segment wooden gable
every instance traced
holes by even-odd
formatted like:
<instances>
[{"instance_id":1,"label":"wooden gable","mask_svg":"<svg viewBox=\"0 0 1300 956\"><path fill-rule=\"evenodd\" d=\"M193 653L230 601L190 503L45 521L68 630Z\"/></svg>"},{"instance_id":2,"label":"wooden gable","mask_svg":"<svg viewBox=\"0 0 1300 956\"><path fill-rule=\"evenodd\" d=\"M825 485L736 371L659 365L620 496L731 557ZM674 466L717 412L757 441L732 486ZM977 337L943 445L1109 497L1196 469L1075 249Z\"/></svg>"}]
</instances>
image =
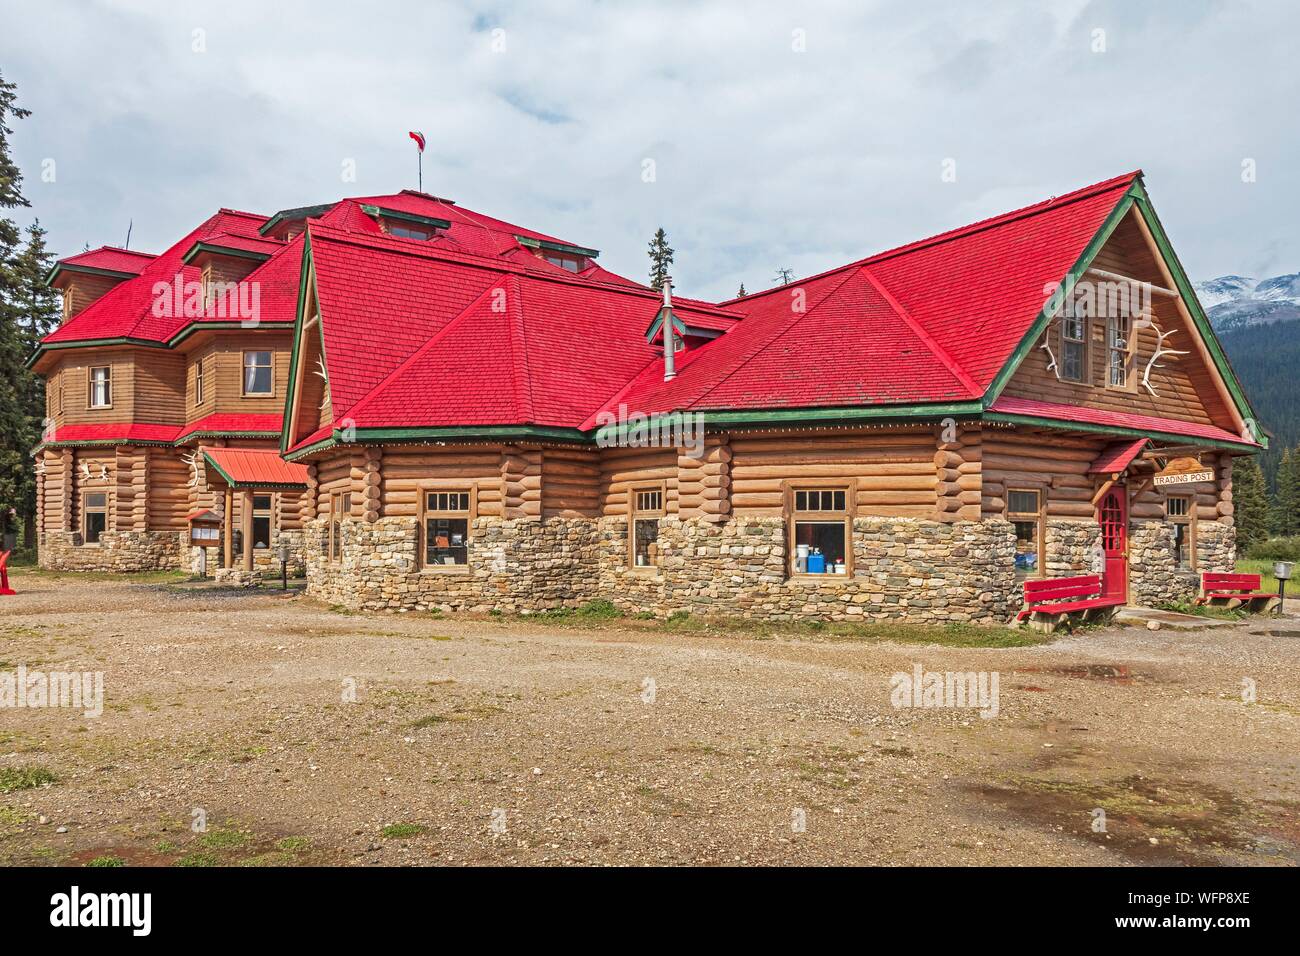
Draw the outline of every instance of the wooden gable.
<instances>
[{"instance_id":1,"label":"wooden gable","mask_svg":"<svg viewBox=\"0 0 1300 956\"><path fill-rule=\"evenodd\" d=\"M1178 292L1172 269L1163 256L1137 205L1132 205L1075 284L1074 299L1086 342L1081 370L1066 361L1067 322L1059 315L1055 316L1007 382L1004 395L1110 411L1213 425L1240 434L1243 424L1223 378L1191 316L1189 305ZM1126 314L1130 326L1123 384L1114 384L1111 375L1110 314ZM1153 287L1149 295L1118 277L1132 278ZM1078 381L1071 380L1070 371L1081 371ZM1157 346L1167 351L1157 357Z\"/></svg>"}]
</instances>

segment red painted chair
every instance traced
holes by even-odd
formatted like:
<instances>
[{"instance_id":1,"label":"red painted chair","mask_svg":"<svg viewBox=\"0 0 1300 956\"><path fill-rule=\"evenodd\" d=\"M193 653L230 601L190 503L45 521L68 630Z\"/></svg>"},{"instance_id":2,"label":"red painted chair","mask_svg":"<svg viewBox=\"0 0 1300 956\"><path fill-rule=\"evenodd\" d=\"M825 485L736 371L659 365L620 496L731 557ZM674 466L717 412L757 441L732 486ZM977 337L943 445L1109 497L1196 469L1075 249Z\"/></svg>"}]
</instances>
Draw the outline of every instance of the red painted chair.
<instances>
[{"instance_id":1,"label":"red painted chair","mask_svg":"<svg viewBox=\"0 0 1300 956\"><path fill-rule=\"evenodd\" d=\"M1031 626L1050 634L1063 616L1079 614L1085 621L1100 617L1110 618L1116 608L1125 604L1121 597L1108 597L1103 594L1102 579L1098 574L1068 578L1032 580L1024 582L1025 607L1018 613L1017 620L1022 622L1029 617Z\"/></svg>"},{"instance_id":2,"label":"red painted chair","mask_svg":"<svg viewBox=\"0 0 1300 956\"><path fill-rule=\"evenodd\" d=\"M1234 609L1245 603L1247 610L1266 612L1276 606L1280 599L1278 594L1260 592L1261 576L1256 574L1218 573L1205 572L1202 576L1201 596L1197 600L1197 604L1213 604L1217 601L1226 601L1227 609Z\"/></svg>"},{"instance_id":3,"label":"red painted chair","mask_svg":"<svg viewBox=\"0 0 1300 956\"><path fill-rule=\"evenodd\" d=\"M9 586L7 571L7 565L11 554L10 550L0 553L0 596L15 595L17 592Z\"/></svg>"}]
</instances>

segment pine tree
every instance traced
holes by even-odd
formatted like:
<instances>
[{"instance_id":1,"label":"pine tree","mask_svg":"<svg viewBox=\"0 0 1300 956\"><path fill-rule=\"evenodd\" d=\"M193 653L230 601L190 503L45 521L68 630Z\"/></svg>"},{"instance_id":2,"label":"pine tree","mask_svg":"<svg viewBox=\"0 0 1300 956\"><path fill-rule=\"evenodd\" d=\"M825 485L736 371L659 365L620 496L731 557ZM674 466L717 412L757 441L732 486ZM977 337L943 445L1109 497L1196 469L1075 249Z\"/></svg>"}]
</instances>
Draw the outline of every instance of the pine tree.
<instances>
[{"instance_id":1,"label":"pine tree","mask_svg":"<svg viewBox=\"0 0 1300 956\"><path fill-rule=\"evenodd\" d=\"M650 286L657 291L663 290L664 280L670 275L670 267L674 260L674 250L669 246L665 230L661 226L654 235L648 246L648 253L651 263L649 274Z\"/></svg>"},{"instance_id":2,"label":"pine tree","mask_svg":"<svg viewBox=\"0 0 1300 956\"><path fill-rule=\"evenodd\" d=\"M744 283L742 282L736 295L736 298L742 298L746 296L747 292L745 288Z\"/></svg>"},{"instance_id":3,"label":"pine tree","mask_svg":"<svg viewBox=\"0 0 1300 956\"><path fill-rule=\"evenodd\" d=\"M1238 555L1245 555L1254 545L1262 543L1268 539L1269 504L1260 467L1254 456L1237 458L1234 462L1232 488Z\"/></svg>"},{"instance_id":4,"label":"pine tree","mask_svg":"<svg viewBox=\"0 0 1300 956\"><path fill-rule=\"evenodd\" d=\"M1279 464L1276 477L1272 526L1275 534L1282 536L1293 536L1300 535L1300 447L1285 450Z\"/></svg>"},{"instance_id":5,"label":"pine tree","mask_svg":"<svg viewBox=\"0 0 1300 956\"><path fill-rule=\"evenodd\" d=\"M792 280L793 282L794 275L792 270L788 268L781 268L776 271L776 280L783 285L788 285Z\"/></svg>"},{"instance_id":6,"label":"pine tree","mask_svg":"<svg viewBox=\"0 0 1300 956\"><path fill-rule=\"evenodd\" d=\"M14 518L25 517L32 509L28 502L32 468L28 453L34 442L28 412L31 374L24 366L26 338L19 324L19 283L15 262L20 233L14 221L0 215L0 539L14 528ZM9 137L12 133L8 120L24 118L30 114L16 105L16 87L0 78L0 211L30 205L21 193L22 174L10 154Z\"/></svg>"}]
</instances>

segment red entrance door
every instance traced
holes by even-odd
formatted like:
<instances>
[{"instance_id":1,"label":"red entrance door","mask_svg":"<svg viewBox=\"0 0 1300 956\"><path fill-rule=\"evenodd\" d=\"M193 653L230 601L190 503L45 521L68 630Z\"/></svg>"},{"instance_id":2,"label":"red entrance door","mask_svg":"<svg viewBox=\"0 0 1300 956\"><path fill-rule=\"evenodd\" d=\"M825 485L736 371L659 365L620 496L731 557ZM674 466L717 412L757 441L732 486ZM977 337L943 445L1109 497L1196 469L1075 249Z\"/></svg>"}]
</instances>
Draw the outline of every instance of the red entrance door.
<instances>
[{"instance_id":1,"label":"red entrance door","mask_svg":"<svg viewBox=\"0 0 1300 956\"><path fill-rule=\"evenodd\" d=\"M1102 500L1098 513L1104 556L1104 570L1102 591L1105 596L1127 600L1128 561L1127 550L1128 510L1126 489L1120 488L1108 492Z\"/></svg>"}]
</instances>

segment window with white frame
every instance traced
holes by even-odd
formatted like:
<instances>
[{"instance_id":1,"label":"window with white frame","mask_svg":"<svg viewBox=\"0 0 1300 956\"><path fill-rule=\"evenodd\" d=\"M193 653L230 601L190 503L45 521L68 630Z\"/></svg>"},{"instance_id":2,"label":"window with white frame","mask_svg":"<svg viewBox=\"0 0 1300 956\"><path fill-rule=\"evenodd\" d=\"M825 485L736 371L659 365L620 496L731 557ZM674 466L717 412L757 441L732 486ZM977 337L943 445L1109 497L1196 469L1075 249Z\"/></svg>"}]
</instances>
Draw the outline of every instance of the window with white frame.
<instances>
[{"instance_id":1,"label":"window with white frame","mask_svg":"<svg viewBox=\"0 0 1300 956\"><path fill-rule=\"evenodd\" d=\"M83 497L82 529L83 543L87 545L96 545L100 543L102 535L107 529L107 494L103 492L88 492Z\"/></svg>"},{"instance_id":2,"label":"window with white frame","mask_svg":"<svg viewBox=\"0 0 1300 956\"><path fill-rule=\"evenodd\" d=\"M1108 316L1107 323L1107 382L1109 386L1117 388L1128 388L1130 379L1131 344L1131 320L1129 316L1117 314Z\"/></svg>"},{"instance_id":3,"label":"window with white frame","mask_svg":"<svg viewBox=\"0 0 1300 956\"><path fill-rule=\"evenodd\" d=\"M91 408L108 408L112 406L112 370L110 366L99 366L89 368L89 404Z\"/></svg>"},{"instance_id":4,"label":"window with white frame","mask_svg":"<svg viewBox=\"0 0 1300 956\"><path fill-rule=\"evenodd\" d=\"M273 394L273 360L271 351L244 351L243 356L243 393L247 396L269 396Z\"/></svg>"},{"instance_id":5,"label":"window with white frame","mask_svg":"<svg viewBox=\"0 0 1300 956\"><path fill-rule=\"evenodd\" d=\"M1078 314L1063 316L1061 327L1062 331L1061 379L1074 382L1085 382L1087 373L1086 349L1087 322L1085 317Z\"/></svg>"}]
</instances>

